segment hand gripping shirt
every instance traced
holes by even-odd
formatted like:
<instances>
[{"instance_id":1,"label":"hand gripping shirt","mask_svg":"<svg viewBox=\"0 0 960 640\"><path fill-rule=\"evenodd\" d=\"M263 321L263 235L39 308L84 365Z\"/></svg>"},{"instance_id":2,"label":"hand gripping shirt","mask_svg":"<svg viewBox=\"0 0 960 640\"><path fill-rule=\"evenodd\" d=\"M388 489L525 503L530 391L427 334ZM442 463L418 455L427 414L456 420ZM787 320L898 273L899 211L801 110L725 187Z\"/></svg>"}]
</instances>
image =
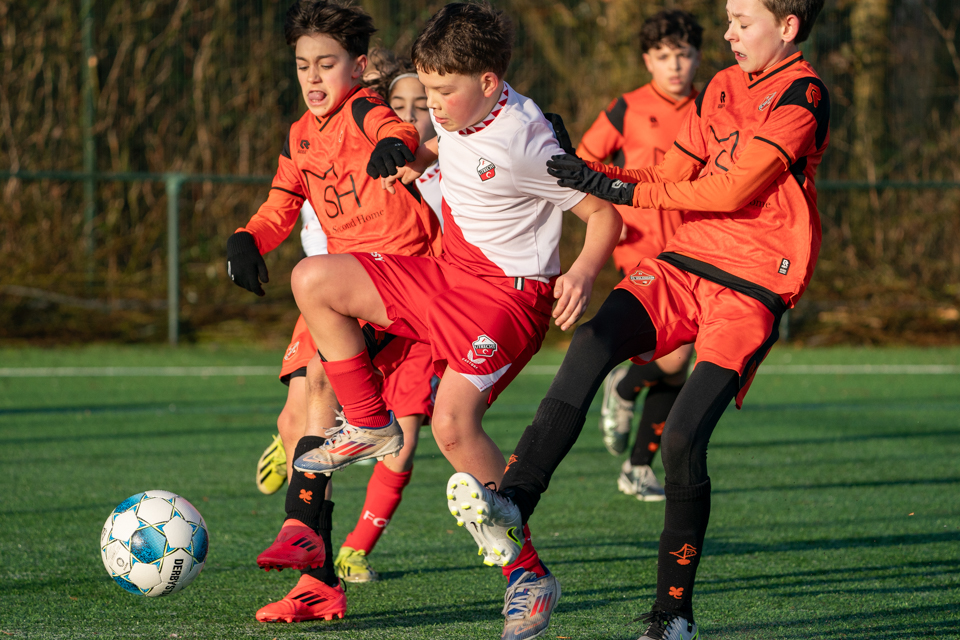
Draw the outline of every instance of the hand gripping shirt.
<instances>
[{"instance_id":1,"label":"hand gripping shirt","mask_svg":"<svg viewBox=\"0 0 960 640\"><path fill-rule=\"evenodd\" d=\"M610 157L612 165L629 168L640 168L659 164L668 150L672 147L678 131L694 104L697 93L696 89L687 97L677 100L667 95L652 82L614 100L582 137L576 154L585 160L601 162ZM616 205L627 228L626 238L614 249L613 256L617 268L625 271L639 262L642 257L654 257L661 252L682 222L682 212L673 210L640 209L630 206Z\"/></svg>"},{"instance_id":2,"label":"hand gripping shirt","mask_svg":"<svg viewBox=\"0 0 960 640\"><path fill-rule=\"evenodd\" d=\"M480 123L459 131L449 132L437 125L444 223L443 259L478 277L505 277L530 279L545 283L560 273L559 244L563 211L573 208L586 194L557 185L557 181L547 173L546 163L551 156L563 153L554 135L552 126L532 100L520 95L505 82L500 98L489 115Z\"/></svg>"},{"instance_id":3,"label":"hand gripping shirt","mask_svg":"<svg viewBox=\"0 0 960 640\"><path fill-rule=\"evenodd\" d=\"M685 209L683 223L658 259L765 302L769 308L793 306L809 284L822 242L814 175L829 141L829 91L800 52L761 74L746 74L735 65L717 74L700 93L671 150L656 167L635 171L601 169L607 174L638 183L634 195L635 206Z\"/></svg>"},{"instance_id":4,"label":"hand gripping shirt","mask_svg":"<svg viewBox=\"0 0 960 640\"><path fill-rule=\"evenodd\" d=\"M373 91L357 87L327 118L317 118L308 112L290 128L268 198L243 230L252 233L262 254L274 249L288 236L296 222L305 199L312 204L327 239L329 253L374 252L419 256L439 253L439 223L415 186L399 187L393 195L381 188L380 180L368 177L366 169L372 150L378 141L387 137L397 137L415 152L420 139L413 125L401 122L391 108Z\"/></svg>"}]
</instances>

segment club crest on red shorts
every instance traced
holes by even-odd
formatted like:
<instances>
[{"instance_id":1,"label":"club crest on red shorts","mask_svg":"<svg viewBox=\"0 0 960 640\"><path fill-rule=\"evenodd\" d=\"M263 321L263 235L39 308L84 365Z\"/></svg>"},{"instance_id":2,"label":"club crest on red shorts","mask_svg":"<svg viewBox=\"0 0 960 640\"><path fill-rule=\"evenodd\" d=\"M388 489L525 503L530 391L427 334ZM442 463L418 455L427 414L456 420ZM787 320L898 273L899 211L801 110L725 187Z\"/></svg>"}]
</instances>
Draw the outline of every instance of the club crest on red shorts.
<instances>
[{"instance_id":1,"label":"club crest on red shorts","mask_svg":"<svg viewBox=\"0 0 960 640\"><path fill-rule=\"evenodd\" d=\"M284 361L288 361L297 353L300 343L301 342L297 341L290 345L289 345L284 357Z\"/></svg>"},{"instance_id":2,"label":"club crest on red shorts","mask_svg":"<svg viewBox=\"0 0 960 640\"><path fill-rule=\"evenodd\" d=\"M498 348L497 342L485 335L481 335L471 344L475 357L490 358L495 354Z\"/></svg>"},{"instance_id":3,"label":"club crest on red shorts","mask_svg":"<svg viewBox=\"0 0 960 640\"><path fill-rule=\"evenodd\" d=\"M492 162L481 157L477 168L477 172L481 180L482 181L486 181L494 177L496 173L496 167Z\"/></svg>"},{"instance_id":4,"label":"club crest on red shorts","mask_svg":"<svg viewBox=\"0 0 960 640\"><path fill-rule=\"evenodd\" d=\"M631 283L638 286L648 286L656 279L655 276L648 274L638 269L629 276Z\"/></svg>"}]
</instances>

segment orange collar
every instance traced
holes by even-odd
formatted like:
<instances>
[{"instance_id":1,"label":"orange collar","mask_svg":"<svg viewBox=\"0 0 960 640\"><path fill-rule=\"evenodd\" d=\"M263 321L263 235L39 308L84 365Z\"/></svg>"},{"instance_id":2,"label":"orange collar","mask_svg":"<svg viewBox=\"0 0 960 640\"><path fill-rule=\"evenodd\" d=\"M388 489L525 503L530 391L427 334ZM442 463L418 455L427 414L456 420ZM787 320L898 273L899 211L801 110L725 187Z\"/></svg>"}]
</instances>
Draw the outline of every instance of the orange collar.
<instances>
[{"instance_id":1,"label":"orange collar","mask_svg":"<svg viewBox=\"0 0 960 640\"><path fill-rule=\"evenodd\" d=\"M752 89L769 79L771 77L781 72L795 64L803 60L802 52L797 52L779 63L779 64L767 70L757 73L744 73L744 79L749 89Z\"/></svg>"}]
</instances>

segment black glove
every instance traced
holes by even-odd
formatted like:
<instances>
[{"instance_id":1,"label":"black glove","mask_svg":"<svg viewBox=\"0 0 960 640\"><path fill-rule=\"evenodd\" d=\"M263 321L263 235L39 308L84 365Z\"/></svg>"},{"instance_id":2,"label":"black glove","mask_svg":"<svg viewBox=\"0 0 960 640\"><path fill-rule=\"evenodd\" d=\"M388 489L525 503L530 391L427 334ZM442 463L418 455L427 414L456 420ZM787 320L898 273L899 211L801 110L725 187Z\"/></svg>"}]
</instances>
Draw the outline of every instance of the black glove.
<instances>
[{"instance_id":1,"label":"black glove","mask_svg":"<svg viewBox=\"0 0 960 640\"><path fill-rule=\"evenodd\" d=\"M584 161L575 155L566 154L554 156L547 163L548 173L554 177L558 178L558 185L575 189L598 197L614 204L625 205L632 205L636 185L611 178L602 173L589 168Z\"/></svg>"},{"instance_id":2,"label":"black glove","mask_svg":"<svg viewBox=\"0 0 960 640\"><path fill-rule=\"evenodd\" d=\"M399 138L389 137L379 141L372 152L366 171L371 178L386 177L397 174L397 169L415 160L415 156L406 145Z\"/></svg>"},{"instance_id":3,"label":"black glove","mask_svg":"<svg viewBox=\"0 0 960 640\"><path fill-rule=\"evenodd\" d=\"M553 113L543 113L547 120L552 124L555 136L564 152L571 155L575 155L576 153L562 119L560 115Z\"/></svg>"},{"instance_id":4,"label":"black glove","mask_svg":"<svg viewBox=\"0 0 960 640\"><path fill-rule=\"evenodd\" d=\"M230 277L237 285L262 297L265 293L260 284L269 282L267 267L258 249L253 235L249 232L239 231L230 236L227 242L227 270Z\"/></svg>"}]
</instances>

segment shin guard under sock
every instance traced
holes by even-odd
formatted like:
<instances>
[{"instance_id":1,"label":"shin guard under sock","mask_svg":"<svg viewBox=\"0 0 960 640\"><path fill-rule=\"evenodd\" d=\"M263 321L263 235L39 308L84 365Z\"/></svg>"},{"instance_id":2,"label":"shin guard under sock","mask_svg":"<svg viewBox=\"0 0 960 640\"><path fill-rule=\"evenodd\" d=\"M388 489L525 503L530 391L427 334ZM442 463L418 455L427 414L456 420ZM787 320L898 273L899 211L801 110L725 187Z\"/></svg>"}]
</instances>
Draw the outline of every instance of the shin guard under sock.
<instances>
[{"instance_id":1,"label":"shin guard under sock","mask_svg":"<svg viewBox=\"0 0 960 640\"><path fill-rule=\"evenodd\" d=\"M650 465L659 448L666 421L683 385L677 386L669 385L661 380L651 387L644 401L644 405L635 442L629 461L632 466Z\"/></svg>"},{"instance_id":2,"label":"shin guard under sock","mask_svg":"<svg viewBox=\"0 0 960 640\"><path fill-rule=\"evenodd\" d=\"M399 473L391 471L383 462L378 462L375 467L368 483L365 501L360 518L354 529L346 538L344 546L370 553L381 536L401 501L403 489L410 481L412 470Z\"/></svg>"},{"instance_id":3,"label":"shin guard under sock","mask_svg":"<svg viewBox=\"0 0 960 640\"><path fill-rule=\"evenodd\" d=\"M286 519L295 519L302 522L311 529L316 529L319 516L324 500L324 496L329 478L322 474L306 473L294 470L292 476L289 480L285 503ZM316 448L320 447L326 439L320 436L304 436L298 442L295 449L295 459Z\"/></svg>"},{"instance_id":4,"label":"shin guard under sock","mask_svg":"<svg viewBox=\"0 0 960 640\"><path fill-rule=\"evenodd\" d=\"M345 416L351 425L368 428L377 428L386 426L391 422L386 407L381 395L382 377L373 365L368 353L364 350L355 356L344 360L322 362L324 370L337 398L342 405Z\"/></svg>"},{"instance_id":5,"label":"shin guard under sock","mask_svg":"<svg viewBox=\"0 0 960 640\"><path fill-rule=\"evenodd\" d=\"M656 605L662 610L678 614L693 622L692 595L710 511L710 479L700 485L682 486L668 484L664 487L666 495L665 522L659 545Z\"/></svg>"},{"instance_id":6,"label":"shin guard under sock","mask_svg":"<svg viewBox=\"0 0 960 640\"><path fill-rule=\"evenodd\" d=\"M310 569L302 572L330 586L338 586L339 580L334 569L334 555L332 545L332 514L334 502L324 500L320 511L316 533L322 538L325 548L325 560L321 567Z\"/></svg>"},{"instance_id":7,"label":"shin guard under sock","mask_svg":"<svg viewBox=\"0 0 960 640\"><path fill-rule=\"evenodd\" d=\"M532 572L541 577L546 574L545 567L541 562L532 542L529 526L525 524L523 530L524 541L517 559L511 564L502 567L502 572L504 576L509 578L513 571L521 567L528 571Z\"/></svg>"},{"instance_id":8,"label":"shin guard under sock","mask_svg":"<svg viewBox=\"0 0 960 640\"><path fill-rule=\"evenodd\" d=\"M618 384L616 389L619 396L623 399L629 401L635 401L643 389L657 382L665 375L662 369L654 361L643 365L639 365L631 363L625 375Z\"/></svg>"},{"instance_id":9,"label":"shin guard under sock","mask_svg":"<svg viewBox=\"0 0 960 640\"><path fill-rule=\"evenodd\" d=\"M547 490L550 478L581 432L586 414L577 407L549 397L542 401L531 425L525 430L507 467L501 485L501 493L511 498L520 510L522 521L526 522L536 506L541 494ZM523 461L522 465L513 466L519 461Z\"/></svg>"}]
</instances>

